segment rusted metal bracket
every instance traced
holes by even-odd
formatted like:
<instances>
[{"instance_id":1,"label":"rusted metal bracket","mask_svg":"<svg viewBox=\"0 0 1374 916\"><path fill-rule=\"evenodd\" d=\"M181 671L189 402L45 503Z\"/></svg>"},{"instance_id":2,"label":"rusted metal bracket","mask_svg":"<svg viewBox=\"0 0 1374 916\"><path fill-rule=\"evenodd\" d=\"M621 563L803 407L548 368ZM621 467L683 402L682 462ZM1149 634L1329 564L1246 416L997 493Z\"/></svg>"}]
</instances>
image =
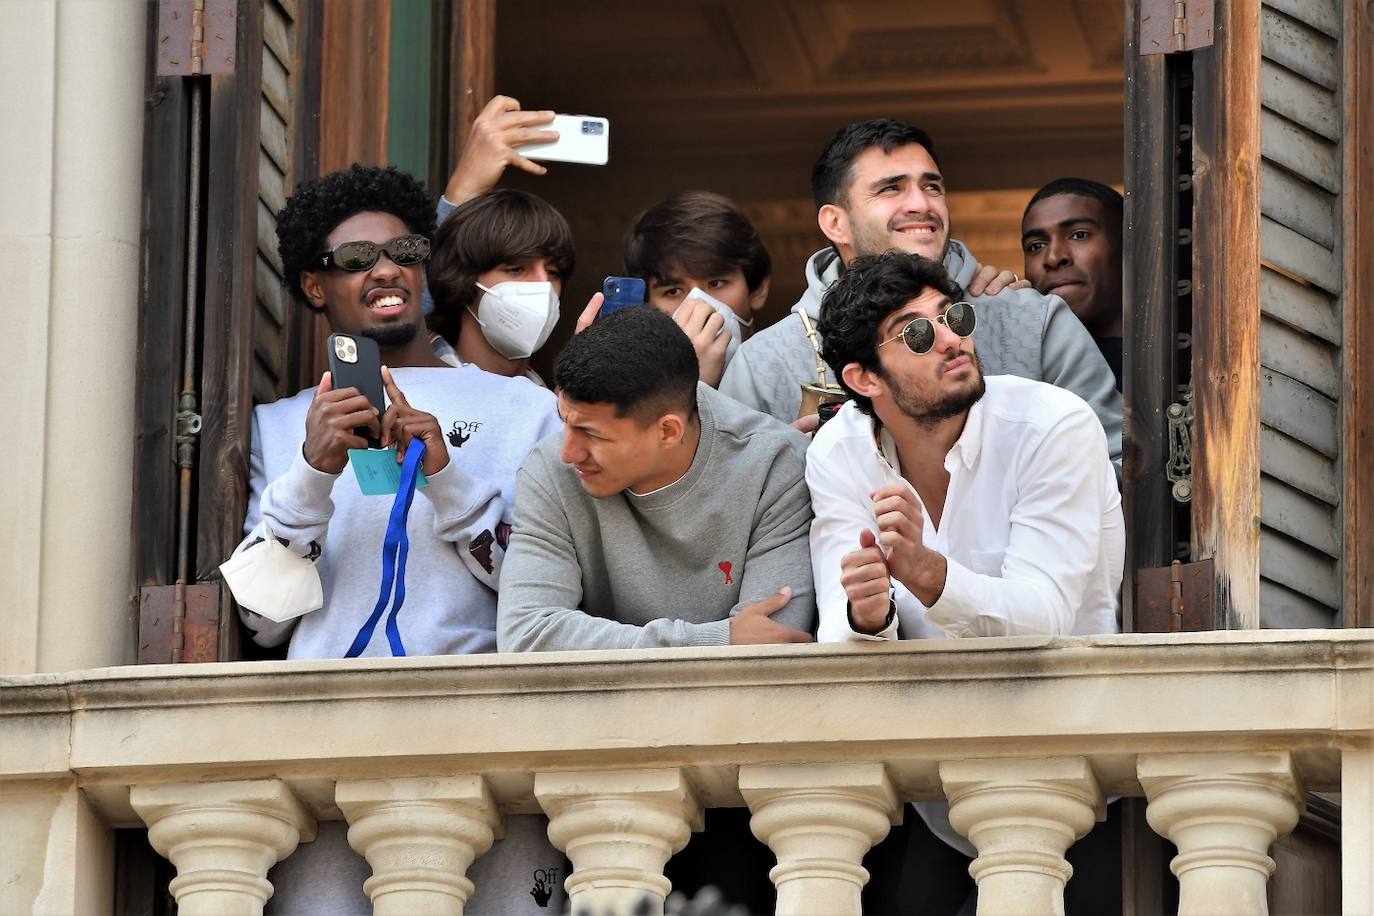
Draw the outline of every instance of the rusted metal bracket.
<instances>
[{"instance_id":1,"label":"rusted metal bracket","mask_svg":"<svg viewBox=\"0 0 1374 916\"><path fill-rule=\"evenodd\" d=\"M159 31L156 76L189 76L225 74L234 72L238 0L158 0Z\"/></svg>"},{"instance_id":2,"label":"rusted metal bracket","mask_svg":"<svg viewBox=\"0 0 1374 916\"><path fill-rule=\"evenodd\" d=\"M1214 0L1139 0L1140 19L1139 26L1139 52L1141 56L1177 53L1213 45Z\"/></svg>"},{"instance_id":3,"label":"rusted metal bracket","mask_svg":"<svg viewBox=\"0 0 1374 916\"><path fill-rule=\"evenodd\" d=\"M145 586L140 589L139 664L159 664L189 662L211 662L219 660L219 642L221 595L221 582Z\"/></svg>"},{"instance_id":4,"label":"rusted metal bracket","mask_svg":"<svg viewBox=\"0 0 1374 916\"><path fill-rule=\"evenodd\" d=\"M1182 563L1176 560L1168 567L1143 568L1136 571L1136 592L1134 628L1136 632L1193 632L1214 629L1214 603L1213 599L1214 577L1213 560L1209 558L1198 562Z\"/></svg>"}]
</instances>

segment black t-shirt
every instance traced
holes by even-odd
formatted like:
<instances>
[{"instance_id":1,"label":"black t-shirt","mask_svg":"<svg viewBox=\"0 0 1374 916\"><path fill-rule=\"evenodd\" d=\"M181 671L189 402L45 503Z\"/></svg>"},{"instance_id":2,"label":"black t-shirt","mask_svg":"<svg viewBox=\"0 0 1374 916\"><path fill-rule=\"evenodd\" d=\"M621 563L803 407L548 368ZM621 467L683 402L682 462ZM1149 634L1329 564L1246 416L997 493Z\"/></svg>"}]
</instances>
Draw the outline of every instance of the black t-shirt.
<instances>
[{"instance_id":1,"label":"black t-shirt","mask_svg":"<svg viewBox=\"0 0 1374 916\"><path fill-rule=\"evenodd\" d=\"M1118 392L1122 392L1123 339L1119 337L1105 337L1095 339L1100 350L1112 370L1116 380L1116 388Z\"/></svg>"}]
</instances>

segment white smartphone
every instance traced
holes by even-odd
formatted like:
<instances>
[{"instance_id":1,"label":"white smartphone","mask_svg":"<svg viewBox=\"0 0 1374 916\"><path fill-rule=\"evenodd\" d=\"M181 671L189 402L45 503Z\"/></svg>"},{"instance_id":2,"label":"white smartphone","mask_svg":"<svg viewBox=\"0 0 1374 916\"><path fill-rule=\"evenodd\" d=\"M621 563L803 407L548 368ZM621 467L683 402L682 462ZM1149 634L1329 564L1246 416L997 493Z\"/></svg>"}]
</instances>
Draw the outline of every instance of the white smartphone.
<instances>
[{"instance_id":1,"label":"white smartphone","mask_svg":"<svg viewBox=\"0 0 1374 916\"><path fill-rule=\"evenodd\" d=\"M535 160L577 163L591 165L605 165L608 161L609 133L609 122L606 118L578 115L557 114L551 124L538 129L550 129L559 132L559 140L547 143L526 144L515 148L520 154Z\"/></svg>"}]
</instances>

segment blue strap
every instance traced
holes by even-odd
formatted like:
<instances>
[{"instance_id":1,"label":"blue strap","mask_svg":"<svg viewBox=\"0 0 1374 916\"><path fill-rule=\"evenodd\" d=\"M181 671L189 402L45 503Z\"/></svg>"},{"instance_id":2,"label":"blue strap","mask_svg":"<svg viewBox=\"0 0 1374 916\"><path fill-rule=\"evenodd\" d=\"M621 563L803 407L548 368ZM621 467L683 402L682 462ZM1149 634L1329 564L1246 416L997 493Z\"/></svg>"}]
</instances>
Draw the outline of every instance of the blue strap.
<instances>
[{"instance_id":1,"label":"blue strap","mask_svg":"<svg viewBox=\"0 0 1374 916\"><path fill-rule=\"evenodd\" d=\"M394 500L384 540L382 555L382 574L379 597L371 615L359 630L345 657L350 658L358 657L370 642L383 613L391 604L391 611L386 620L385 630L393 656L402 657L406 655L397 624L397 617L405 598L405 573L409 544L406 524L416 489L418 472L426 447L422 439L414 438L409 445L404 459L399 487Z\"/></svg>"}]
</instances>

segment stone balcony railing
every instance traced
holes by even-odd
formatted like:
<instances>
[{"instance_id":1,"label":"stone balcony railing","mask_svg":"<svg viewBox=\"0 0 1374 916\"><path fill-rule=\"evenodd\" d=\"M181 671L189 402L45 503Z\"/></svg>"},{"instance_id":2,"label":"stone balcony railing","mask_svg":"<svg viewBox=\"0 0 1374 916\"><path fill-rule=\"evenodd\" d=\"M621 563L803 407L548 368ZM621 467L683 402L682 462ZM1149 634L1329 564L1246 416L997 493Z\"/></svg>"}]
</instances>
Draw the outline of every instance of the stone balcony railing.
<instances>
[{"instance_id":1,"label":"stone balcony railing","mask_svg":"<svg viewBox=\"0 0 1374 916\"><path fill-rule=\"evenodd\" d=\"M142 667L6 678L0 691L0 839L5 845L0 912L108 912L111 827L147 824L152 844L178 868L171 888L183 915L259 912L271 892L267 869L313 836L317 821L343 818L374 872L365 887L380 914L460 913L472 886L464 870L489 846L501 813L546 811L552 841L570 855L573 912L630 912L646 898L661 911L666 859L685 844L707 806L749 805L754 832L777 854L778 913L858 914L865 852L899 816L902 801L948 798L952 822L975 844L980 913L1061 913L1067 847L1101 817L1106 796L1146 796L1149 824L1176 844L1182 914L1263 913L1272 840L1294 828L1306 790L1342 792L1343 907L1348 914L1374 912L1374 646L1369 629L993 640Z\"/></svg>"}]
</instances>

